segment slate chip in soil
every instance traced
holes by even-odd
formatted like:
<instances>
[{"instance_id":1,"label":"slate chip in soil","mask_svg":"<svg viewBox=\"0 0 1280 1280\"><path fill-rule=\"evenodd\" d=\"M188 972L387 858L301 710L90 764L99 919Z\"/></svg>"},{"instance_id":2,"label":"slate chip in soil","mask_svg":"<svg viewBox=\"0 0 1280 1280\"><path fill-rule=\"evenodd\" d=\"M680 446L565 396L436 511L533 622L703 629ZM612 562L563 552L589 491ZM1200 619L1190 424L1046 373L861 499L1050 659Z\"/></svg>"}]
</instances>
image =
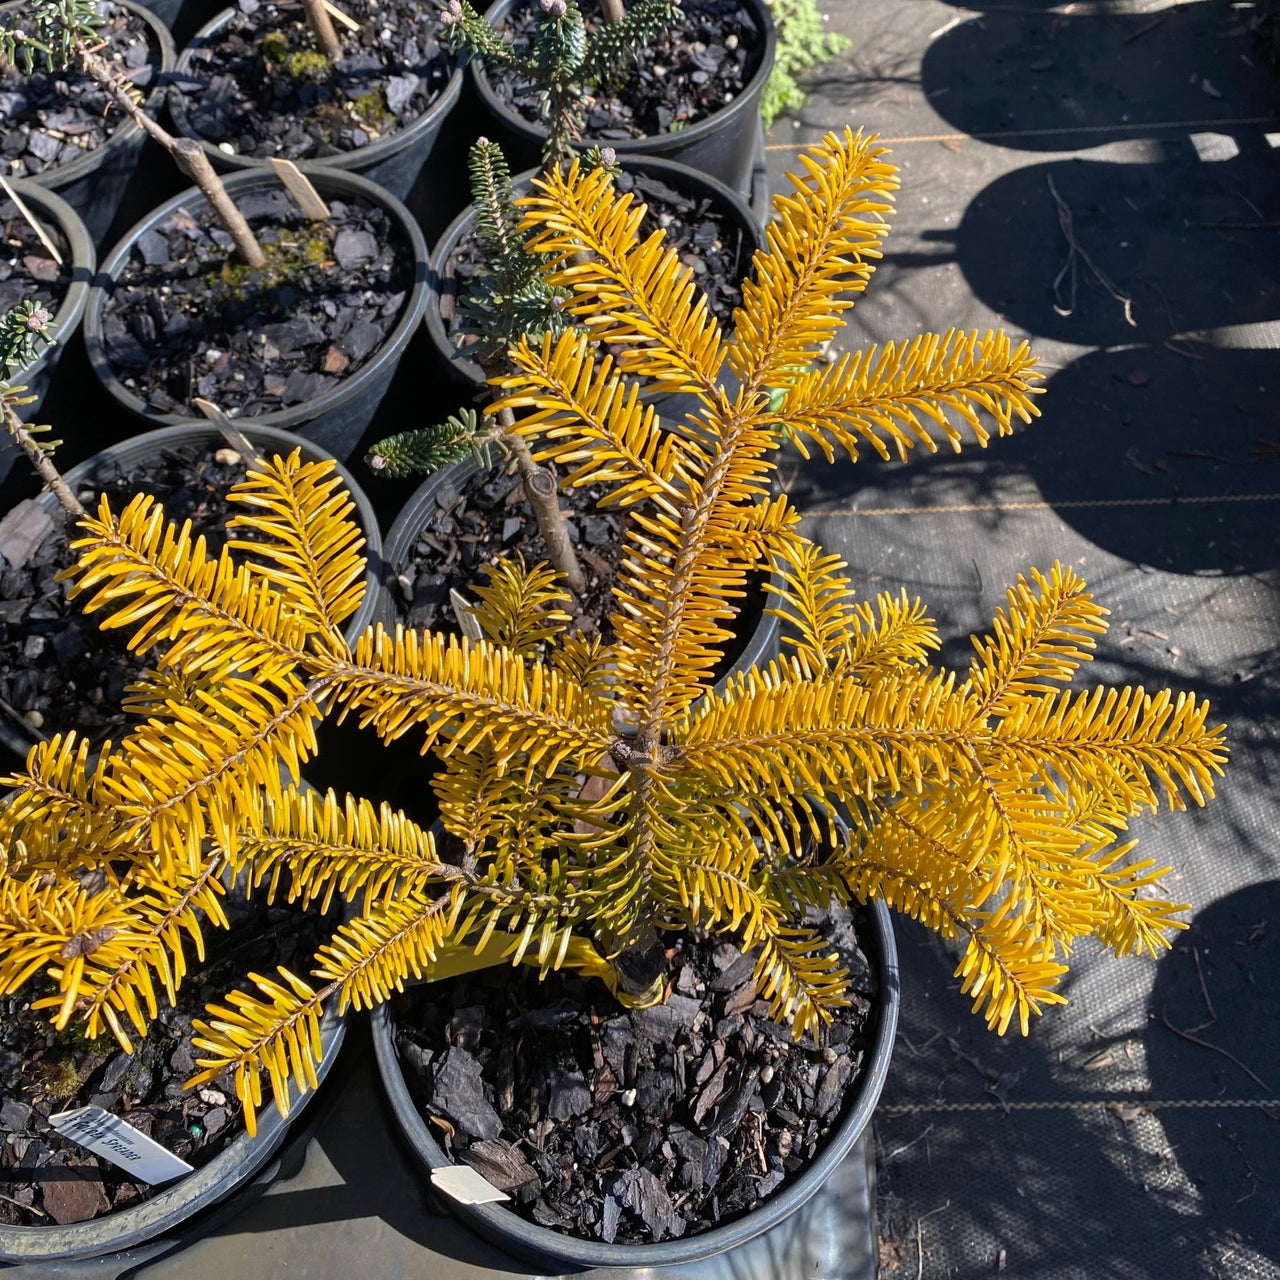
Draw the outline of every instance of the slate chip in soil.
<instances>
[{"instance_id":1,"label":"slate chip in soil","mask_svg":"<svg viewBox=\"0 0 1280 1280\"><path fill-rule=\"evenodd\" d=\"M502 1122L493 1106L486 1100L479 1062L463 1049L455 1047L445 1051L432 1068L431 1104L434 1109L456 1124L461 1131L472 1138L498 1138L502 1129Z\"/></svg>"},{"instance_id":2,"label":"slate chip in soil","mask_svg":"<svg viewBox=\"0 0 1280 1280\"><path fill-rule=\"evenodd\" d=\"M47 1172L45 1177L41 1179L44 1211L59 1225L68 1225L90 1220L111 1207L98 1171L69 1162Z\"/></svg>"}]
</instances>

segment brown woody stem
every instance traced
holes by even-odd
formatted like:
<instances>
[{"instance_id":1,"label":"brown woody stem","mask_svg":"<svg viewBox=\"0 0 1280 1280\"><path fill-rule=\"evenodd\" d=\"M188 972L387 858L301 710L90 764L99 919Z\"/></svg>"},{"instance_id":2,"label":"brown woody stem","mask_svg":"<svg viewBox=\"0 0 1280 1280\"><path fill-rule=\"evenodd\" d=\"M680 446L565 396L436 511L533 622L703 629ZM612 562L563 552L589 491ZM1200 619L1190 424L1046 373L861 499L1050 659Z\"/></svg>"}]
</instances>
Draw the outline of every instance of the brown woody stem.
<instances>
[{"instance_id":1,"label":"brown woody stem","mask_svg":"<svg viewBox=\"0 0 1280 1280\"><path fill-rule=\"evenodd\" d=\"M5 428L23 451L48 489L53 493L68 516L76 520L84 518L87 511L67 486L48 454L41 449L12 407L4 402L3 411Z\"/></svg>"},{"instance_id":2,"label":"brown woody stem","mask_svg":"<svg viewBox=\"0 0 1280 1280\"><path fill-rule=\"evenodd\" d=\"M324 0L303 0L303 6L306 12L308 22L329 61L336 63L343 57L343 51L331 18L325 6Z\"/></svg>"},{"instance_id":3,"label":"brown woody stem","mask_svg":"<svg viewBox=\"0 0 1280 1280\"><path fill-rule=\"evenodd\" d=\"M550 471L534 461L527 442L514 431L514 414L505 408L498 415L505 445L512 451L523 482L523 486L546 544L552 565L563 576L570 591L576 596L582 596L586 587L585 578L570 539L564 517L560 510L558 487Z\"/></svg>"},{"instance_id":4,"label":"brown woody stem","mask_svg":"<svg viewBox=\"0 0 1280 1280\"><path fill-rule=\"evenodd\" d=\"M172 154L181 169L196 185L208 201L216 216L231 236L238 252L250 268L260 269L266 266L266 258L246 220L231 198L202 148L192 139L182 138L173 140Z\"/></svg>"},{"instance_id":5,"label":"brown woody stem","mask_svg":"<svg viewBox=\"0 0 1280 1280\"><path fill-rule=\"evenodd\" d=\"M200 146L193 139L177 139L148 116L126 87L124 79L99 56L90 52L82 45L76 50L79 68L104 90L115 104L171 155L184 174L192 179L208 201L218 219L231 236L237 250L248 266L259 270L266 265L265 255L243 216L229 196L220 178Z\"/></svg>"},{"instance_id":6,"label":"brown woody stem","mask_svg":"<svg viewBox=\"0 0 1280 1280\"><path fill-rule=\"evenodd\" d=\"M626 12L623 0L602 0L601 5L602 13L606 22L611 24L621 21L625 16Z\"/></svg>"}]
</instances>

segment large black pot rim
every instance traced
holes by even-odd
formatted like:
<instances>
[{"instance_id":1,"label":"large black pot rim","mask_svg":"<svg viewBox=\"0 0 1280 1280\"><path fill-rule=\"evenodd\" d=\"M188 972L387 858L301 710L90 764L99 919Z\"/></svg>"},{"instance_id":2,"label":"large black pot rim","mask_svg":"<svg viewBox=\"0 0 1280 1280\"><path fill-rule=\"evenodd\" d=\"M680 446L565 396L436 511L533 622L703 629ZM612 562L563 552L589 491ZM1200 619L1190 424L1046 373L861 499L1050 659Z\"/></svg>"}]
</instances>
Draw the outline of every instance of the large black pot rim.
<instances>
[{"instance_id":1,"label":"large black pot rim","mask_svg":"<svg viewBox=\"0 0 1280 1280\"><path fill-rule=\"evenodd\" d=\"M355 173L315 166L308 174L319 192L343 196L359 195L386 208L406 237L415 261L414 281L401 318L379 352L354 375L312 401L267 414L235 419L237 427L252 425L285 429L304 425L351 400L392 361L398 361L420 323L429 298L426 243L418 224L403 203L374 183ZM189 188L158 207L132 227L105 257L92 287L84 317L84 339L92 367L110 394L138 417L157 425L192 425L205 421L197 415L161 414L124 386L107 357L102 332L102 313L108 293L113 289L118 274L142 234L180 208L203 206L205 197L195 188ZM253 169L227 176L224 181L230 195L262 185L279 185L271 170Z\"/></svg>"},{"instance_id":2,"label":"large black pot rim","mask_svg":"<svg viewBox=\"0 0 1280 1280\"><path fill-rule=\"evenodd\" d=\"M14 378L19 382L31 382L57 360L60 350L71 337L80 323L86 307L96 268L96 250L80 217L71 206L54 191L30 179L12 178L9 182L14 191L38 215L42 213L56 223L67 239L72 254L72 277L67 293L54 317L53 334L57 345L46 347L25 373Z\"/></svg>"},{"instance_id":3,"label":"large black pot rim","mask_svg":"<svg viewBox=\"0 0 1280 1280\"><path fill-rule=\"evenodd\" d=\"M118 146L131 145L142 136L142 128L131 119L122 123L99 148L65 165L46 170L26 180L49 189L61 188L91 174L101 166L109 149ZM160 62L153 87L145 100L144 109L154 118L166 92L166 78L174 69L176 58L175 46L169 29L156 14L135 0L112 0L120 7L126 9L146 22L159 48ZM0 8L24 8L22 0Z\"/></svg>"},{"instance_id":4,"label":"large black pot rim","mask_svg":"<svg viewBox=\"0 0 1280 1280\"><path fill-rule=\"evenodd\" d=\"M360 606L344 628L345 637L351 645L375 618L381 601L382 541L377 517L370 500L349 469L319 445L281 429L261 426L250 421L241 428L252 443L268 446L270 451L286 456L298 447L304 459L335 462L335 471L355 504L355 518L365 538L366 571L364 576L365 594ZM91 482L100 469L107 465L124 465L147 458L160 450L199 440L224 443L218 430L207 423L192 423L155 429L110 446L71 468L63 478L73 492L81 485ZM20 735L7 719L0 719L0 743L24 759L34 744L33 739ZM51 509L57 504L54 496L46 489L36 500Z\"/></svg>"},{"instance_id":5,"label":"large black pot rim","mask_svg":"<svg viewBox=\"0 0 1280 1280\"><path fill-rule=\"evenodd\" d=\"M213 1160L146 1202L87 1222L66 1226L0 1227L0 1263L35 1263L93 1259L127 1250L169 1232L199 1212L225 1200L250 1181L280 1148L289 1130L315 1095L314 1089L300 1098L291 1082L290 1117L284 1120L270 1100L259 1112L258 1133L252 1138L245 1131ZM347 1018L326 1014L321 1025L323 1056L316 1065L317 1083L322 1083L336 1059L345 1034Z\"/></svg>"},{"instance_id":6,"label":"large black pot rim","mask_svg":"<svg viewBox=\"0 0 1280 1280\"><path fill-rule=\"evenodd\" d=\"M342 152L319 159L296 160L297 167L308 174L317 170L334 169L358 171L370 168L382 160L414 145L421 135L432 130L455 105L461 93L464 77L460 59L440 95L424 112L407 127L357 150ZM220 170L270 170L270 160L222 151L218 144L202 135L191 122L180 83L174 83L169 90L168 105L173 122L180 133L196 141ZM218 31L237 11L227 7L201 27L178 58L174 80L190 79L190 64L196 46Z\"/></svg>"},{"instance_id":7,"label":"large black pot rim","mask_svg":"<svg viewBox=\"0 0 1280 1280\"><path fill-rule=\"evenodd\" d=\"M510 1252L545 1264L580 1267L656 1267L689 1264L734 1248L771 1229L805 1205L849 1153L869 1123L887 1077L896 1031L900 1000L899 972L890 914L883 902L876 900L869 904L878 955L881 989L878 1022L870 1058L855 1101L825 1147L797 1180L767 1200L760 1208L732 1222L700 1234L652 1245L611 1245L569 1237L529 1222L498 1204L464 1205L448 1200L450 1210L486 1238ZM410 1094L399 1063L390 1008L384 1003L372 1011L374 1046L381 1079L403 1134L420 1164L428 1171L451 1164L433 1137Z\"/></svg>"},{"instance_id":8,"label":"large black pot rim","mask_svg":"<svg viewBox=\"0 0 1280 1280\"><path fill-rule=\"evenodd\" d=\"M475 220L475 206L471 203L457 216L440 237L430 259L430 303L426 312L426 327L433 343L442 358L459 377L477 386L485 386L487 379L480 364L452 345L446 325L440 314L441 285L448 259ZM711 176L682 163L656 156L637 155L625 159L624 169L669 178L673 186L682 183L702 188L714 196L735 218L744 232L751 236L757 249L765 248L766 244L759 218L744 199L730 187ZM541 170L531 169L516 176L512 181L518 190L528 190Z\"/></svg>"},{"instance_id":9,"label":"large black pot rim","mask_svg":"<svg viewBox=\"0 0 1280 1280\"><path fill-rule=\"evenodd\" d=\"M394 628L396 613L389 580L401 571L430 511L434 509L436 495L447 483L459 491L481 467L474 458L467 458L442 468L427 477L400 510L387 535L383 556L385 570L383 604L375 621L381 621L386 628ZM720 692L735 675L745 672L775 656L780 624L778 617L761 609L761 615L742 651L729 670L716 682L715 690ZM780 576L773 575L774 586L783 585ZM763 606L769 602L762 591Z\"/></svg>"},{"instance_id":10,"label":"large black pot rim","mask_svg":"<svg viewBox=\"0 0 1280 1280\"><path fill-rule=\"evenodd\" d=\"M742 0L764 34L764 47L756 71L734 100L700 120L677 132L628 140L609 140L608 145L625 161L632 158L655 156L675 146L686 147L712 135L725 127L727 122L745 110L753 109L772 70L776 55L777 35L771 12L763 0ZM472 80L486 108L509 129L526 140L541 146L547 135L546 127L531 122L501 101L494 91L481 60L477 58L469 64ZM484 13L484 20L493 28L518 0L498 0ZM583 151L597 143L589 137L570 145Z\"/></svg>"}]
</instances>

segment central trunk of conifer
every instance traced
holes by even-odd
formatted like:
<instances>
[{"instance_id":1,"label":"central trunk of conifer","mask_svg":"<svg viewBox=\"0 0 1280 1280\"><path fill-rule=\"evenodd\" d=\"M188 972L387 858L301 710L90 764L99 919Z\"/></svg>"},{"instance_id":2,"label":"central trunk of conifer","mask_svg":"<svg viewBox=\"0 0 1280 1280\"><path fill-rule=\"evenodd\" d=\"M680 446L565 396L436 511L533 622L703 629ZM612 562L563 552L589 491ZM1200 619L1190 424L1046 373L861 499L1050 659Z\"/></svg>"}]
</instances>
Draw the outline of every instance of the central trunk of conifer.
<instances>
[{"instance_id":1,"label":"central trunk of conifer","mask_svg":"<svg viewBox=\"0 0 1280 1280\"><path fill-rule=\"evenodd\" d=\"M651 996L660 983L665 985L666 954L664 944L651 924L644 924L632 944L622 950L612 961L618 977L620 993L633 999Z\"/></svg>"}]
</instances>

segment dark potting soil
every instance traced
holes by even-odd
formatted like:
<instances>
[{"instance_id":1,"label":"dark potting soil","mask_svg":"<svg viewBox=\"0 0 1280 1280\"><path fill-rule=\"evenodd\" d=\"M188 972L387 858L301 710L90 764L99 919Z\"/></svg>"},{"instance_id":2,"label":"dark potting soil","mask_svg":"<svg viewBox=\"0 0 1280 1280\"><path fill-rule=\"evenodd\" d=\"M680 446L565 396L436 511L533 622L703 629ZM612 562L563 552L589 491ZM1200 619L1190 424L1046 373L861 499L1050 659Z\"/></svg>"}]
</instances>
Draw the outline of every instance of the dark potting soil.
<instances>
[{"instance_id":1,"label":"dark potting soil","mask_svg":"<svg viewBox=\"0 0 1280 1280\"><path fill-rule=\"evenodd\" d=\"M549 559L546 545L519 476L497 469L473 473L459 489L448 483L442 486L404 565L397 565L390 586L398 620L411 629L439 629L461 633L450 595L451 589L474 601L473 586L489 584L488 566L500 558L523 557L526 566ZM614 606L612 590L630 521L628 513L597 505L612 490L603 484L560 489L560 505L587 584L573 607L578 611L572 626L588 635L599 633L607 644L613 637L609 615ZM726 675L745 650L766 604L762 574L749 574L732 638L726 643L713 679Z\"/></svg>"},{"instance_id":2,"label":"dark potting soil","mask_svg":"<svg viewBox=\"0 0 1280 1280\"><path fill-rule=\"evenodd\" d=\"M665 232L665 242L693 272L700 288L707 294L713 316L724 326L730 323L734 310L742 303L741 279L749 272L751 248L735 218L710 195L687 195L650 174L623 172L614 181L619 192L632 192L647 208L638 233L642 239L661 229ZM440 290L440 312L456 348L462 351L479 340L472 321L457 300L466 297L472 281L485 264L478 236L472 231L465 234L445 264Z\"/></svg>"},{"instance_id":3,"label":"dark potting soil","mask_svg":"<svg viewBox=\"0 0 1280 1280\"><path fill-rule=\"evenodd\" d=\"M65 525L33 502L9 513L0 525L0 697L9 706L0 710L20 732L50 735L75 728L98 743L107 736L118 741L127 719L120 706L126 685L137 679L154 658L127 650L128 630L101 631L97 614L85 615L78 602L66 600L66 587L55 576L72 562ZM245 476L244 464L233 451L194 444L167 450L119 472L99 489L83 485L76 494L86 508L95 511L100 492L108 495L117 514L138 493L153 493L174 521L192 520L193 534L204 535L211 555L218 554L226 540L225 522L244 509L226 502L227 491Z\"/></svg>"},{"instance_id":4,"label":"dark potting soil","mask_svg":"<svg viewBox=\"0 0 1280 1280\"><path fill-rule=\"evenodd\" d=\"M447 483L437 493L435 505L412 547L408 565L396 567L392 590L399 618L410 628L460 630L449 595L452 588L473 601L472 587L490 582L486 567L500 557L522 555L527 566L548 559L547 548L520 479L499 469L474 473L459 490ZM581 613L576 625L588 633L603 629L608 639L607 615L612 603L611 586L623 549L623 535L629 521L625 513L598 509L596 503L610 491L603 485L590 485L575 489L561 488L560 510L569 512L568 529L588 585L578 602Z\"/></svg>"},{"instance_id":5,"label":"dark potting soil","mask_svg":"<svg viewBox=\"0 0 1280 1280\"><path fill-rule=\"evenodd\" d=\"M330 221L308 223L282 188L240 192L235 199L269 257L267 272L249 271L232 252L230 238L206 206L194 216L180 209L141 236L106 301L102 322L107 354L122 383L159 412L197 414L187 407L196 396L211 400L231 416L250 418L316 399L364 366L394 331L415 276L412 250L384 208L360 198L329 201Z\"/></svg>"},{"instance_id":6,"label":"dark potting soil","mask_svg":"<svg viewBox=\"0 0 1280 1280\"><path fill-rule=\"evenodd\" d=\"M601 985L563 970L539 982L535 968L521 965L420 987L395 1003L396 1039L408 1084L450 1159L468 1163L511 1198L511 1209L541 1225L587 1239L630 1243L657 1242L710 1228L751 1210L806 1168L837 1126L866 1069L879 987L857 940L869 927L864 913L836 911L822 927L851 974L850 1003L818 1042L792 1040L789 1031L770 1020L752 977L754 960L729 941L689 934L669 936L670 993L665 1003L647 1010L625 1011Z\"/></svg>"},{"instance_id":7,"label":"dark potting soil","mask_svg":"<svg viewBox=\"0 0 1280 1280\"><path fill-rule=\"evenodd\" d=\"M204 137L245 156L315 159L361 149L410 125L424 113L446 87L455 59L439 42L438 10L413 0L343 1L342 10L360 25L356 32L334 21L345 56L332 65L324 57L299 5L243 0L225 25L193 48L188 75L178 82L191 125Z\"/></svg>"},{"instance_id":8,"label":"dark potting soil","mask_svg":"<svg viewBox=\"0 0 1280 1280\"><path fill-rule=\"evenodd\" d=\"M613 80L584 91L585 136L593 141L612 142L661 135L694 123L727 105L743 90L761 62L763 37L749 9L737 0L685 0L682 17ZM538 121L538 89L502 68L485 68L498 99L533 123ZM523 53L530 47L534 29L532 5L521 0L516 11L498 27ZM601 22L596 5L583 4L589 31Z\"/></svg>"},{"instance_id":9,"label":"dark potting soil","mask_svg":"<svg viewBox=\"0 0 1280 1280\"><path fill-rule=\"evenodd\" d=\"M245 1130L231 1072L190 1092L182 1086L197 1070L191 1038L192 1017L207 1017L205 1006L246 982L248 972L271 973L281 964L296 971L330 932L317 917L291 908L223 899L232 931L205 928L206 960L199 962L190 947L191 971L171 1009L162 995L160 1014L129 1056L107 1032L91 1042L73 1028L54 1033L47 1010L32 1011L29 1005L35 989L0 1001L0 1191L0 1225L43 1226L83 1221L148 1200L168 1186L152 1187L129 1177L126 1171L59 1135L48 1123L49 1115L92 1104L112 1112L197 1169L207 1164Z\"/></svg>"},{"instance_id":10,"label":"dark potting soil","mask_svg":"<svg viewBox=\"0 0 1280 1280\"><path fill-rule=\"evenodd\" d=\"M27 300L38 302L55 314L62 303L71 284L73 265L70 245L59 228L51 219L41 219L41 225L58 249L63 264L58 264L29 223L10 199L0 196L0 316ZM38 210L31 210L38 217Z\"/></svg>"},{"instance_id":11,"label":"dark potting soil","mask_svg":"<svg viewBox=\"0 0 1280 1280\"><path fill-rule=\"evenodd\" d=\"M0 168L7 177L30 177L67 164L99 149L125 121L119 110L90 78L74 73L41 71L38 61L30 78L17 67L0 77L0 119L3 123L0 139ZM161 53L145 20L112 3L100 4L106 20L98 29L98 39L107 42L100 55L126 69L133 86L149 94L161 66Z\"/></svg>"}]
</instances>

